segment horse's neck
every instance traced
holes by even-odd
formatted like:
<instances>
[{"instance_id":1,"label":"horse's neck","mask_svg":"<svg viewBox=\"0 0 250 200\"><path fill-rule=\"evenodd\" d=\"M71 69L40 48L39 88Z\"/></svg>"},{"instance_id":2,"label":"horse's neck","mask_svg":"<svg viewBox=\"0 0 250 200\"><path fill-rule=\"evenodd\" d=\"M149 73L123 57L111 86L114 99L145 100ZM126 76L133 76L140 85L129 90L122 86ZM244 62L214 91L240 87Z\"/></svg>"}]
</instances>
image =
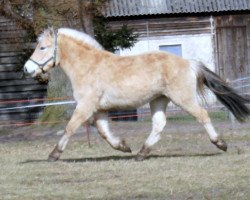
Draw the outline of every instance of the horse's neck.
<instances>
[{"instance_id":1,"label":"horse's neck","mask_svg":"<svg viewBox=\"0 0 250 200\"><path fill-rule=\"evenodd\" d=\"M70 39L66 37L66 38L61 39L59 43L60 55L59 54L60 60L59 62L61 67L65 73L69 78L73 86L75 80L77 80L80 76L84 76L89 70L90 66L89 61L89 57L90 51L87 49L83 48L79 48L79 44L75 42L71 42L71 39Z\"/></svg>"}]
</instances>

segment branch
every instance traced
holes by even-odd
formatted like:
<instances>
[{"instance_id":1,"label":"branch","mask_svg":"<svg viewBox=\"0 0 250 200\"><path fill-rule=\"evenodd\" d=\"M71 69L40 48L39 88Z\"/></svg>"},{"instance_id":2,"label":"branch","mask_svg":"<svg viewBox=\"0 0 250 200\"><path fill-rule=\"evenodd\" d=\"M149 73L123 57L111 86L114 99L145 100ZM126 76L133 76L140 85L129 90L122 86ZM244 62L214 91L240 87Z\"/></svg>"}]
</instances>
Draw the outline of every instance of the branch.
<instances>
[{"instance_id":1,"label":"branch","mask_svg":"<svg viewBox=\"0 0 250 200\"><path fill-rule=\"evenodd\" d=\"M31 31L35 33L34 29L33 22L32 20L25 18L24 18L17 14L13 11L9 0L1 0L0 3L0 14L12 20L13 20L19 25L26 30L27 30Z\"/></svg>"}]
</instances>

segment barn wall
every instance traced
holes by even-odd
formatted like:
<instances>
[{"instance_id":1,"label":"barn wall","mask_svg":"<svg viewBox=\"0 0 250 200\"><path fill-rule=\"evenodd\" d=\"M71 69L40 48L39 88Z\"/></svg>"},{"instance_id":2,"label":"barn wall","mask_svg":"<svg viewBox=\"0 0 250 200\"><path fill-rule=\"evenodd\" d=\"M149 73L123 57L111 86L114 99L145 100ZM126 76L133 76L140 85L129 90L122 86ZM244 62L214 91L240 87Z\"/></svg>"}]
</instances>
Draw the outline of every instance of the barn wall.
<instances>
[{"instance_id":1,"label":"barn wall","mask_svg":"<svg viewBox=\"0 0 250 200\"><path fill-rule=\"evenodd\" d=\"M26 31L19 27L12 21L0 15L0 108L15 106L20 106L30 104L22 102L16 103L6 103L6 101L14 101L22 99L43 98L46 94L47 89L47 85L41 84L37 81L32 78L24 76L23 69L23 65L26 59L25 56L27 57L25 49L30 48L30 46L27 46L27 40L26 42L27 35ZM0 111L0 123L3 121L10 121L14 120L23 121L32 121L36 119L42 110L41 108L34 108L32 109L25 109L9 111Z\"/></svg>"},{"instance_id":2,"label":"barn wall","mask_svg":"<svg viewBox=\"0 0 250 200\"><path fill-rule=\"evenodd\" d=\"M150 51L155 51L159 50L159 46L166 45L181 45L182 51L182 57L189 59L196 59L201 61L205 63L210 69L215 70L214 46L213 25L213 18L208 16L204 17L167 17L157 17L150 19L128 20L114 21L110 22L110 25L113 30L120 28L124 23L129 27L133 28L135 32L139 34L139 39L133 48L129 49L121 50L119 55L129 55L138 54Z\"/></svg>"},{"instance_id":3,"label":"barn wall","mask_svg":"<svg viewBox=\"0 0 250 200\"><path fill-rule=\"evenodd\" d=\"M216 16L216 26L217 46L218 50L217 51L217 58L219 70L220 75L227 79L232 80L237 79L241 77L246 77L250 76L250 14L244 14L240 15L232 15Z\"/></svg>"},{"instance_id":4,"label":"barn wall","mask_svg":"<svg viewBox=\"0 0 250 200\"><path fill-rule=\"evenodd\" d=\"M208 16L204 17L167 17L169 18L161 17L157 17L150 19L129 20L125 20L110 22L110 25L113 30L120 28L124 23L129 27L133 28L135 32L139 34L138 42L130 49L120 50L120 55L131 55L143 53L151 51L158 51L160 46L169 45L181 45L182 53L182 57L188 59L195 59L201 61L207 65L211 70L215 71L214 34L214 30L213 26L214 22L212 17ZM214 95L209 92L207 100L208 103L214 103L215 99ZM138 109L138 113L143 112L144 109L148 107L148 103L146 105ZM171 109L176 108L171 103L168 107Z\"/></svg>"},{"instance_id":5,"label":"barn wall","mask_svg":"<svg viewBox=\"0 0 250 200\"><path fill-rule=\"evenodd\" d=\"M183 35L188 34L188 35L205 33L210 33L211 31L211 18L206 16L207 17L161 17L157 16L157 17L152 16L152 18L136 19L132 19L112 21L109 22L111 29L116 30L122 27L122 25L126 25L129 27L133 28L135 32L139 34L140 38L144 37L153 36L179 35Z\"/></svg>"}]
</instances>

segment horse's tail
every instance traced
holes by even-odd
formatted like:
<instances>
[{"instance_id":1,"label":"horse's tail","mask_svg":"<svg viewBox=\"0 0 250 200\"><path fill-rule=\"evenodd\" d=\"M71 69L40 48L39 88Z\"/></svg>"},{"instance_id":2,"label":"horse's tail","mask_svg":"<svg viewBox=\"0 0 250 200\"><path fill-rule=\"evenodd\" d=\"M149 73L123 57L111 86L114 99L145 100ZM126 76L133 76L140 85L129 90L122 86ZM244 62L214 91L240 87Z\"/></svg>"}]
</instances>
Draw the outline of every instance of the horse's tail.
<instances>
[{"instance_id":1,"label":"horse's tail","mask_svg":"<svg viewBox=\"0 0 250 200\"><path fill-rule=\"evenodd\" d=\"M245 120L250 114L249 108L246 105L246 103L250 103L250 100L247 99L239 95L233 88L229 87L227 83L223 80L216 74L210 70L201 63L200 62L198 69L198 75L197 80L198 88L201 93L204 88L203 86L205 85L214 93L217 98L223 105L229 109L239 122L244 122Z\"/></svg>"}]
</instances>

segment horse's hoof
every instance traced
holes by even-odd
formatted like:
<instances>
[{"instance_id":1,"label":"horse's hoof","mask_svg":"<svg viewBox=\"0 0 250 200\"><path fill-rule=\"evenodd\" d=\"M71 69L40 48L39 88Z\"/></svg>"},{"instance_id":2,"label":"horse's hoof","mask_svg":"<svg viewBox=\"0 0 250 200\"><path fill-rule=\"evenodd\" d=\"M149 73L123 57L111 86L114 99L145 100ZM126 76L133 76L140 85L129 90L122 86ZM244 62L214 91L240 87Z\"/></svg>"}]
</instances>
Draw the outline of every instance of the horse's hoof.
<instances>
[{"instance_id":1,"label":"horse's hoof","mask_svg":"<svg viewBox=\"0 0 250 200\"><path fill-rule=\"evenodd\" d=\"M136 161L142 161L146 159L148 154L150 153L151 149L145 145L143 145L141 149L138 153L135 158Z\"/></svg>"},{"instance_id":2,"label":"horse's hoof","mask_svg":"<svg viewBox=\"0 0 250 200\"><path fill-rule=\"evenodd\" d=\"M54 157L50 155L49 154L48 161L49 162L55 162L60 158L58 157Z\"/></svg>"},{"instance_id":3,"label":"horse's hoof","mask_svg":"<svg viewBox=\"0 0 250 200\"><path fill-rule=\"evenodd\" d=\"M219 139L215 141L210 141L220 149L226 152L227 150L227 145L225 141L221 139Z\"/></svg>"},{"instance_id":4,"label":"horse's hoof","mask_svg":"<svg viewBox=\"0 0 250 200\"><path fill-rule=\"evenodd\" d=\"M147 157L143 155L138 153L135 158L135 161L144 161L146 158Z\"/></svg>"},{"instance_id":5,"label":"horse's hoof","mask_svg":"<svg viewBox=\"0 0 250 200\"><path fill-rule=\"evenodd\" d=\"M58 145L54 148L54 149L49 155L48 160L49 162L53 162L57 161L60 157L60 155L61 155L63 151L59 150Z\"/></svg>"},{"instance_id":6,"label":"horse's hoof","mask_svg":"<svg viewBox=\"0 0 250 200\"><path fill-rule=\"evenodd\" d=\"M128 153L132 153L131 148L127 145L125 140L122 140L118 147L116 149L121 151L124 152Z\"/></svg>"}]
</instances>

